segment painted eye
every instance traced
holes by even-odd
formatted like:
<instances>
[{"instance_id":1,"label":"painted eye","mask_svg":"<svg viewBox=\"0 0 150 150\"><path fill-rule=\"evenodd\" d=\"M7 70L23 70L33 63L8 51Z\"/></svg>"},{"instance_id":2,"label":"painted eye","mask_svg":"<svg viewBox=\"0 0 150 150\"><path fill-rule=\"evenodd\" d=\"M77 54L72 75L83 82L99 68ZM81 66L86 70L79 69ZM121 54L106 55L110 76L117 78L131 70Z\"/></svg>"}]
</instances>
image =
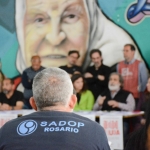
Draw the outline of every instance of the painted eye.
<instances>
[{"instance_id":1,"label":"painted eye","mask_svg":"<svg viewBox=\"0 0 150 150\"><path fill-rule=\"evenodd\" d=\"M45 20L42 18L38 18L34 21L39 22L43 22Z\"/></svg>"},{"instance_id":2,"label":"painted eye","mask_svg":"<svg viewBox=\"0 0 150 150\"><path fill-rule=\"evenodd\" d=\"M77 22L79 19L80 18L76 15L74 14L70 14L68 15L63 18L63 22L70 24Z\"/></svg>"},{"instance_id":3,"label":"painted eye","mask_svg":"<svg viewBox=\"0 0 150 150\"><path fill-rule=\"evenodd\" d=\"M49 20L44 17L45 16L40 15L36 17L34 21L38 27L39 26L46 24L46 22Z\"/></svg>"},{"instance_id":4,"label":"painted eye","mask_svg":"<svg viewBox=\"0 0 150 150\"><path fill-rule=\"evenodd\" d=\"M71 18L75 18L76 16L72 14L67 17Z\"/></svg>"}]
</instances>

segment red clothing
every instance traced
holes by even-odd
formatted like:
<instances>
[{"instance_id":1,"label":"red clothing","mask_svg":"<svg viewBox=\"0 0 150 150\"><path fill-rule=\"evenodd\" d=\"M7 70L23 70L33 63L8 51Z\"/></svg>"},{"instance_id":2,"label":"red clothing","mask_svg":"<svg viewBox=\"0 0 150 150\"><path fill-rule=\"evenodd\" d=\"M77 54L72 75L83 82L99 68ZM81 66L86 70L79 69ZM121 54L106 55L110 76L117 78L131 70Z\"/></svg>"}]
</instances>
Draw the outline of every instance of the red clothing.
<instances>
[{"instance_id":1,"label":"red clothing","mask_svg":"<svg viewBox=\"0 0 150 150\"><path fill-rule=\"evenodd\" d=\"M127 64L123 61L119 63L118 72L119 70L119 72L122 76L124 80L124 82L123 89L129 91L133 94L134 98L139 98L138 84L138 80L139 66L140 61L136 60L135 59L134 63L130 64Z\"/></svg>"},{"instance_id":2,"label":"red clothing","mask_svg":"<svg viewBox=\"0 0 150 150\"><path fill-rule=\"evenodd\" d=\"M17 89L18 86L21 82L21 76L17 76L19 77L14 78L15 89Z\"/></svg>"}]
</instances>

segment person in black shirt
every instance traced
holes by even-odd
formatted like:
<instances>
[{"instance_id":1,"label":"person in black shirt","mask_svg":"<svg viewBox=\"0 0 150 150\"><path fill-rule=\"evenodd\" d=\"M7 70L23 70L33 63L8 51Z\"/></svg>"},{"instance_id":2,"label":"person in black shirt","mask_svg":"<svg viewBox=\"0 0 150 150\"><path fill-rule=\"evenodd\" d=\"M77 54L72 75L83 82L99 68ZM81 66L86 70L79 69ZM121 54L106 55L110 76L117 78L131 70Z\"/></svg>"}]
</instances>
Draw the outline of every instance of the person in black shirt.
<instances>
[{"instance_id":1,"label":"person in black shirt","mask_svg":"<svg viewBox=\"0 0 150 150\"><path fill-rule=\"evenodd\" d=\"M68 64L64 66L62 66L58 67L66 71L70 76L70 78L73 74L78 73L82 73L82 71L81 67L76 65L76 63L80 56L79 52L76 50L72 50L68 52L68 58L67 56L68 62Z\"/></svg>"},{"instance_id":2,"label":"person in black shirt","mask_svg":"<svg viewBox=\"0 0 150 150\"><path fill-rule=\"evenodd\" d=\"M22 109L24 103L23 102L23 93L18 91L14 90L15 89L14 86L15 86L13 80L6 78L8 79L4 79L3 81L2 90L4 92L0 93L0 110L17 110Z\"/></svg>"},{"instance_id":3,"label":"person in black shirt","mask_svg":"<svg viewBox=\"0 0 150 150\"><path fill-rule=\"evenodd\" d=\"M90 53L90 55L91 59L94 64L94 65L87 68L85 75L84 75L87 81L89 89L93 92L95 99L97 99L97 98L101 93L107 89L108 89L108 82L109 76L111 72L111 71L110 67L106 66L102 64L102 55L101 51L97 49L93 49Z\"/></svg>"},{"instance_id":4,"label":"person in black shirt","mask_svg":"<svg viewBox=\"0 0 150 150\"><path fill-rule=\"evenodd\" d=\"M51 67L40 72L36 75L33 81L33 97L30 98L31 105L37 112L15 119L6 123L0 130L0 150L20 150L45 150L49 149L54 150L110 150L105 132L103 128L99 124L81 116L77 115L72 112L77 100L76 95L73 94L73 86L70 78L68 74L63 70L55 67Z\"/></svg>"}]
</instances>

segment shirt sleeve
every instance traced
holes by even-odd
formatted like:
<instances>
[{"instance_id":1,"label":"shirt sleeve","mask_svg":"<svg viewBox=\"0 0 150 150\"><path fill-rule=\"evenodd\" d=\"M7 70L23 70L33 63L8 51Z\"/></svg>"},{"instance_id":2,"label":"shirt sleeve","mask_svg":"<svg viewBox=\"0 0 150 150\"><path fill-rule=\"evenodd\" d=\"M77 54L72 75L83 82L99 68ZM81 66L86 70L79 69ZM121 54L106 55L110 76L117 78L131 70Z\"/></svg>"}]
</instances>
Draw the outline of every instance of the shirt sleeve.
<instances>
[{"instance_id":1,"label":"shirt sleeve","mask_svg":"<svg viewBox=\"0 0 150 150\"><path fill-rule=\"evenodd\" d=\"M89 85L97 82L98 80L97 76L95 76L93 75L92 70L92 68L90 67L88 68L87 69L85 73L90 73L94 76L93 77L89 78L85 78L87 82Z\"/></svg>"},{"instance_id":2,"label":"shirt sleeve","mask_svg":"<svg viewBox=\"0 0 150 150\"><path fill-rule=\"evenodd\" d=\"M2 134L2 129L0 129L0 150L3 149L2 146L3 142L1 141L3 141Z\"/></svg>"},{"instance_id":3,"label":"shirt sleeve","mask_svg":"<svg viewBox=\"0 0 150 150\"><path fill-rule=\"evenodd\" d=\"M32 89L33 78L32 80L29 80L26 72L24 71L22 75L22 83L24 87L24 88L28 89Z\"/></svg>"},{"instance_id":4,"label":"shirt sleeve","mask_svg":"<svg viewBox=\"0 0 150 150\"><path fill-rule=\"evenodd\" d=\"M119 108L122 110L129 111L133 111L135 108L135 100L132 94L129 94L126 101L127 103L126 104L122 103L119 103Z\"/></svg>"},{"instance_id":5,"label":"shirt sleeve","mask_svg":"<svg viewBox=\"0 0 150 150\"><path fill-rule=\"evenodd\" d=\"M98 102L101 97L101 95L99 95L94 105L93 110L97 111L95 110L101 110L102 108L103 107L99 105Z\"/></svg>"},{"instance_id":6,"label":"shirt sleeve","mask_svg":"<svg viewBox=\"0 0 150 150\"><path fill-rule=\"evenodd\" d=\"M76 71L80 72L81 74L82 72L82 68L78 66Z\"/></svg>"},{"instance_id":7,"label":"shirt sleeve","mask_svg":"<svg viewBox=\"0 0 150 150\"><path fill-rule=\"evenodd\" d=\"M23 93L22 92L18 92L18 96L17 101L21 101L24 102L24 101L23 98L24 100Z\"/></svg>"},{"instance_id":8,"label":"shirt sleeve","mask_svg":"<svg viewBox=\"0 0 150 150\"><path fill-rule=\"evenodd\" d=\"M96 144L98 144L98 150L110 150L110 145L109 147L108 141L104 128L100 125L96 128L95 132L96 131L95 135L96 137L95 136L96 141L95 139Z\"/></svg>"},{"instance_id":9,"label":"shirt sleeve","mask_svg":"<svg viewBox=\"0 0 150 150\"><path fill-rule=\"evenodd\" d=\"M87 102L87 105L86 110L92 110L94 103L94 97L92 93L92 92L89 91Z\"/></svg>"},{"instance_id":10,"label":"shirt sleeve","mask_svg":"<svg viewBox=\"0 0 150 150\"><path fill-rule=\"evenodd\" d=\"M0 92L0 103L3 103L2 98L2 94Z\"/></svg>"},{"instance_id":11,"label":"shirt sleeve","mask_svg":"<svg viewBox=\"0 0 150 150\"><path fill-rule=\"evenodd\" d=\"M116 70L119 74L119 64L117 64L116 66Z\"/></svg>"},{"instance_id":12,"label":"shirt sleeve","mask_svg":"<svg viewBox=\"0 0 150 150\"><path fill-rule=\"evenodd\" d=\"M104 87L108 87L109 77L111 73L111 70L110 67L107 67L105 68L105 74L103 75L105 78L104 80L100 80L98 79L98 84L104 86ZM97 78L98 78L98 77Z\"/></svg>"},{"instance_id":13,"label":"shirt sleeve","mask_svg":"<svg viewBox=\"0 0 150 150\"><path fill-rule=\"evenodd\" d=\"M141 62L139 65L139 92L141 92L145 91L148 78L148 72L144 63L145 62Z\"/></svg>"}]
</instances>

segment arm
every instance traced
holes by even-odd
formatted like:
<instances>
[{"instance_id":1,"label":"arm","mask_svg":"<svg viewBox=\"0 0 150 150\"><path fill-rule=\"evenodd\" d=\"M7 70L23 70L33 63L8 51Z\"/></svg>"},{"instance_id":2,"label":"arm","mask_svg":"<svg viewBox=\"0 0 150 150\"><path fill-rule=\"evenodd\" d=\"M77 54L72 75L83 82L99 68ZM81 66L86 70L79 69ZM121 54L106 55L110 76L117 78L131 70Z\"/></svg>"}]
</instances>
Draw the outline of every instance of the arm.
<instances>
[{"instance_id":1,"label":"arm","mask_svg":"<svg viewBox=\"0 0 150 150\"><path fill-rule=\"evenodd\" d=\"M87 103L86 110L92 110L94 103L95 99L94 101L94 97L91 91L88 91L88 96Z\"/></svg>"},{"instance_id":2,"label":"arm","mask_svg":"<svg viewBox=\"0 0 150 150\"><path fill-rule=\"evenodd\" d=\"M85 72L84 76L88 84L92 84L98 81L98 80L97 76L95 76L92 74L92 68L89 67L88 69L86 70L86 72ZM90 74L90 75L87 74ZM91 76L90 75L91 75Z\"/></svg>"},{"instance_id":3,"label":"arm","mask_svg":"<svg viewBox=\"0 0 150 150\"><path fill-rule=\"evenodd\" d=\"M98 96L97 100L93 108L93 110L101 110L103 106L103 104L106 98L106 96L100 96L102 95Z\"/></svg>"},{"instance_id":4,"label":"arm","mask_svg":"<svg viewBox=\"0 0 150 150\"><path fill-rule=\"evenodd\" d=\"M132 94L129 94L126 101L128 102L126 104L122 103L117 103L119 104L118 107L123 110L128 111L133 111L135 108L135 102L134 98Z\"/></svg>"},{"instance_id":5,"label":"arm","mask_svg":"<svg viewBox=\"0 0 150 150\"><path fill-rule=\"evenodd\" d=\"M146 86L148 78L148 72L144 63L145 62L141 62L139 65L139 92L143 92L146 88Z\"/></svg>"},{"instance_id":6,"label":"arm","mask_svg":"<svg viewBox=\"0 0 150 150\"><path fill-rule=\"evenodd\" d=\"M24 87L24 88L28 89L32 89L33 78L32 80L28 79L27 73L24 71L22 75L22 83Z\"/></svg>"},{"instance_id":7,"label":"arm","mask_svg":"<svg viewBox=\"0 0 150 150\"><path fill-rule=\"evenodd\" d=\"M109 78L111 71L110 67L106 67L105 70L104 75L98 75L97 79L98 77L98 84L103 86L107 87L108 85Z\"/></svg>"},{"instance_id":8,"label":"arm","mask_svg":"<svg viewBox=\"0 0 150 150\"><path fill-rule=\"evenodd\" d=\"M76 74L78 73L79 75L79 73L82 74L82 68L78 66L76 69L77 70L73 73Z\"/></svg>"},{"instance_id":9,"label":"arm","mask_svg":"<svg viewBox=\"0 0 150 150\"><path fill-rule=\"evenodd\" d=\"M93 110L97 111L95 110L101 110L102 108L103 107L99 105L99 100L101 97L101 95L99 96L98 97L95 104L94 105Z\"/></svg>"},{"instance_id":10,"label":"arm","mask_svg":"<svg viewBox=\"0 0 150 150\"><path fill-rule=\"evenodd\" d=\"M2 110L1 105L2 107L2 103L0 103L0 110Z\"/></svg>"},{"instance_id":11,"label":"arm","mask_svg":"<svg viewBox=\"0 0 150 150\"><path fill-rule=\"evenodd\" d=\"M23 108L24 103L21 101L17 101L16 106L12 107L12 110L19 110Z\"/></svg>"}]
</instances>

